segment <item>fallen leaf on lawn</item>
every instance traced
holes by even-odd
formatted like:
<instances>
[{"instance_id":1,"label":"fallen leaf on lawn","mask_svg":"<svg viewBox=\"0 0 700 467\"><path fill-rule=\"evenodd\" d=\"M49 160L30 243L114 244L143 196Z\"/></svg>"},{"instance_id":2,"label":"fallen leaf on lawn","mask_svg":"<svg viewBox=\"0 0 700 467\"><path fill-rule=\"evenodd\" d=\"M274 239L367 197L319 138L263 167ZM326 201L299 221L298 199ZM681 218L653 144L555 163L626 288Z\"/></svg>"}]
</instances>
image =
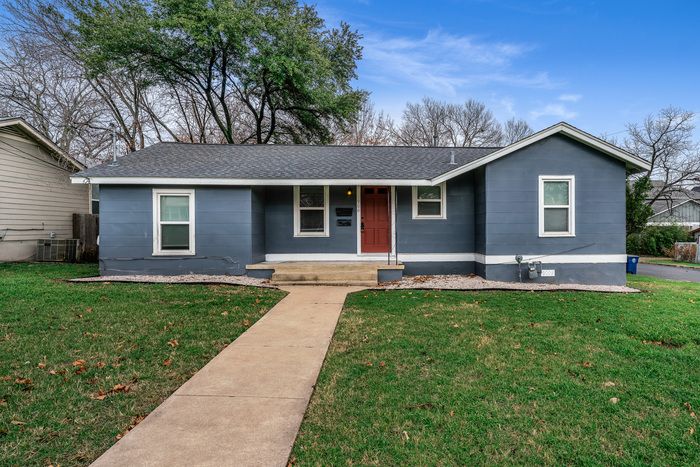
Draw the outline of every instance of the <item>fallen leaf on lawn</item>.
<instances>
[{"instance_id":1,"label":"fallen leaf on lawn","mask_svg":"<svg viewBox=\"0 0 700 467\"><path fill-rule=\"evenodd\" d=\"M691 435L695 433L695 431L693 427L690 428L690 433Z\"/></svg>"},{"instance_id":2,"label":"fallen leaf on lawn","mask_svg":"<svg viewBox=\"0 0 700 467\"><path fill-rule=\"evenodd\" d=\"M371 367L374 365L371 363L372 362L366 364L367 367Z\"/></svg>"},{"instance_id":3,"label":"fallen leaf on lawn","mask_svg":"<svg viewBox=\"0 0 700 467\"><path fill-rule=\"evenodd\" d=\"M405 439L405 440L409 440L409 436L407 432L406 431L402 431L402 434Z\"/></svg>"},{"instance_id":4,"label":"fallen leaf on lawn","mask_svg":"<svg viewBox=\"0 0 700 467\"><path fill-rule=\"evenodd\" d=\"M228 316L228 312L226 311L225 311L221 313L221 315L226 316Z\"/></svg>"},{"instance_id":5,"label":"fallen leaf on lawn","mask_svg":"<svg viewBox=\"0 0 700 467\"><path fill-rule=\"evenodd\" d=\"M99 368L101 368L105 366L107 364L103 362L99 362L95 365Z\"/></svg>"},{"instance_id":6,"label":"fallen leaf on lawn","mask_svg":"<svg viewBox=\"0 0 700 467\"><path fill-rule=\"evenodd\" d=\"M7 405L7 400L5 399L0 399L0 406Z\"/></svg>"},{"instance_id":7,"label":"fallen leaf on lawn","mask_svg":"<svg viewBox=\"0 0 700 467\"><path fill-rule=\"evenodd\" d=\"M77 360L73 362L73 366L79 366L83 365L86 361L84 360Z\"/></svg>"},{"instance_id":8,"label":"fallen leaf on lawn","mask_svg":"<svg viewBox=\"0 0 700 467\"><path fill-rule=\"evenodd\" d=\"M386 366L385 365L385 362L381 362L380 365L382 367Z\"/></svg>"},{"instance_id":9,"label":"fallen leaf on lawn","mask_svg":"<svg viewBox=\"0 0 700 467\"><path fill-rule=\"evenodd\" d=\"M588 362L584 362L583 365L585 367L592 367L592 364Z\"/></svg>"},{"instance_id":10,"label":"fallen leaf on lawn","mask_svg":"<svg viewBox=\"0 0 700 467\"><path fill-rule=\"evenodd\" d=\"M10 422L14 425L25 425L25 422L17 421L18 420L13 420Z\"/></svg>"},{"instance_id":11,"label":"fallen leaf on lawn","mask_svg":"<svg viewBox=\"0 0 700 467\"><path fill-rule=\"evenodd\" d=\"M14 384L19 384L32 385L33 383L32 381L27 378L21 377L16 379L15 378Z\"/></svg>"},{"instance_id":12,"label":"fallen leaf on lawn","mask_svg":"<svg viewBox=\"0 0 700 467\"><path fill-rule=\"evenodd\" d=\"M687 402L683 404L688 410L690 414L690 415L693 419L696 416L692 409L691 405Z\"/></svg>"},{"instance_id":13,"label":"fallen leaf on lawn","mask_svg":"<svg viewBox=\"0 0 700 467\"><path fill-rule=\"evenodd\" d=\"M0 380L7 381L11 380L11 376L2 376L1 378L0 376Z\"/></svg>"},{"instance_id":14,"label":"fallen leaf on lawn","mask_svg":"<svg viewBox=\"0 0 700 467\"><path fill-rule=\"evenodd\" d=\"M179 345L177 341L178 340L173 340L175 341L170 341L167 343L173 347L177 346Z\"/></svg>"},{"instance_id":15,"label":"fallen leaf on lawn","mask_svg":"<svg viewBox=\"0 0 700 467\"><path fill-rule=\"evenodd\" d=\"M455 324L454 327L457 328L460 326L457 324Z\"/></svg>"},{"instance_id":16,"label":"fallen leaf on lawn","mask_svg":"<svg viewBox=\"0 0 700 467\"><path fill-rule=\"evenodd\" d=\"M521 345L519 343L515 345L514 348L518 349L519 347L520 349Z\"/></svg>"},{"instance_id":17,"label":"fallen leaf on lawn","mask_svg":"<svg viewBox=\"0 0 700 467\"><path fill-rule=\"evenodd\" d=\"M616 383L608 381L604 383L604 387L614 387Z\"/></svg>"},{"instance_id":18,"label":"fallen leaf on lawn","mask_svg":"<svg viewBox=\"0 0 700 467\"><path fill-rule=\"evenodd\" d=\"M93 310L94 309L90 308L85 311L89 312L92 312Z\"/></svg>"},{"instance_id":19,"label":"fallen leaf on lawn","mask_svg":"<svg viewBox=\"0 0 700 467\"><path fill-rule=\"evenodd\" d=\"M45 368L46 366L46 364L42 363L38 363L38 367L41 368Z\"/></svg>"},{"instance_id":20,"label":"fallen leaf on lawn","mask_svg":"<svg viewBox=\"0 0 700 467\"><path fill-rule=\"evenodd\" d=\"M171 364L171 360L169 359L165 359L167 360L164 360L162 364L164 365L162 366L170 366Z\"/></svg>"},{"instance_id":21,"label":"fallen leaf on lawn","mask_svg":"<svg viewBox=\"0 0 700 467\"><path fill-rule=\"evenodd\" d=\"M260 299L256 299L255 302L257 304L261 302L261 300Z\"/></svg>"},{"instance_id":22,"label":"fallen leaf on lawn","mask_svg":"<svg viewBox=\"0 0 700 467\"><path fill-rule=\"evenodd\" d=\"M248 326L250 325L249 320L244 320L244 326Z\"/></svg>"},{"instance_id":23,"label":"fallen leaf on lawn","mask_svg":"<svg viewBox=\"0 0 700 467\"><path fill-rule=\"evenodd\" d=\"M451 411L449 412L450 416L454 416L454 411Z\"/></svg>"},{"instance_id":24,"label":"fallen leaf on lawn","mask_svg":"<svg viewBox=\"0 0 700 467\"><path fill-rule=\"evenodd\" d=\"M81 374L85 372L86 372L86 370L85 366L80 366L80 367L76 369L74 373L77 374Z\"/></svg>"},{"instance_id":25,"label":"fallen leaf on lawn","mask_svg":"<svg viewBox=\"0 0 700 467\"><path fill-rule=\"evenodd\" d=\"M614 404L617 404L619 400L618 398L614 397L610 399L610 402Z\"/></svg>"}]
</instances>

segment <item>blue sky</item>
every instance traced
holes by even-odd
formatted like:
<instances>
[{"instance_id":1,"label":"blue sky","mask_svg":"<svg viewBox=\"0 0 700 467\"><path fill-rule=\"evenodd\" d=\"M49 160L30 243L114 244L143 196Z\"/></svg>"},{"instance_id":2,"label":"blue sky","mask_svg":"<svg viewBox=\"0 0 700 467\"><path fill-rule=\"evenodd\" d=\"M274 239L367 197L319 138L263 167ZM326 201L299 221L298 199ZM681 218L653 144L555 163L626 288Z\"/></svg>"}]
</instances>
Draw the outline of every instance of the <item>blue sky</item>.
<instances>
[{"instance_id":1,"label":"blue sky","mask_svg":"<svg viewBox=\"0 0 700 467\"><path fill-rule=\"evenodd\" d=\"M469 97L485 103L502 122L511 117L524 118L536 131L563 120L595 135L623 132L627 122L641 122L646 115L671 105L700 112L700 3L695 0L637 1L482 0L394 1L364 0L318 0L315 7L328 26L337 26L342 19L363 35L363 58L358 67L357 87L369 90L375 106L398 120L406 102L417 102L425 96L452 102L463 102Z\"/></svg>"}]
</instances>

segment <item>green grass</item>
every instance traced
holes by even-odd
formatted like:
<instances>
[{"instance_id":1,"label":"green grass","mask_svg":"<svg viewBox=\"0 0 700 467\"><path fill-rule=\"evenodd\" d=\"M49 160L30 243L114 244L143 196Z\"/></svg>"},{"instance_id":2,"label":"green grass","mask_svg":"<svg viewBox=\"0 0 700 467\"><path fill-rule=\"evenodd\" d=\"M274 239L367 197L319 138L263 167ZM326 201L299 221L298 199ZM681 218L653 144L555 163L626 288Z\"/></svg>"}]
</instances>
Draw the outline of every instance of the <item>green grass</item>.
<instances>
[{"instance_id":1,"label":"green grass","mask_svg":"<svg viewBox=\"0 0 700 467\"><path fill-rule=\"evenodd\" d=\"M294 465L399 465L700 465L700 284L676 283L639 276L629 278L630 285L648 291L640 294L488 292L363 291L349 297L292 454Z\"/></svg>"},{"instance_id":2,"label":"green grass","mask_svg":"<svg viewBox=\"0 0 700 467\"><path fill-rule=\"evenodd\" d=\"M665 264L678 265L694 267L700 267L700 264L689 262L680 261L676 261L672 259L661 259L657 260L656 259L652 260L647 260L644 262L653 263Z\"/></svg>"},{"instance_id":3,"label":"green grass","mask_svg":"<svg viewBox=\"0 0 700 467\"><path fill-rule=\"evenodd\" d=\"M60 279L95 275L98 269L91 265L46 264L1 264L0 272L0 465L87 465L115 442L118 436L152 410L283 297L283 292L268 289L220 286L148 284L66 283ZM118 385L129 386L128 391L108 392ZM99 401L100 390L107 395Z\"/></svg>"}]
</instances>

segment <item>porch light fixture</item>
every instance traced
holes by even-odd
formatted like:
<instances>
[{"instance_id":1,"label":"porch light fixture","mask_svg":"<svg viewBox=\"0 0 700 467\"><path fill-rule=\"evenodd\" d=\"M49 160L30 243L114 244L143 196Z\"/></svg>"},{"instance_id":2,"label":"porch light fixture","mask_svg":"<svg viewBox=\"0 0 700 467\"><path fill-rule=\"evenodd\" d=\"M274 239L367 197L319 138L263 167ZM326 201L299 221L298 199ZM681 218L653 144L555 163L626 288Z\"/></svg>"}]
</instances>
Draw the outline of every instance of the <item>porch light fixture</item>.
<instances>
[{"instance_id":1,"label":"porch light fixture","mask_svg":"<svg viewBox=\"0 0 700 467\"><path fill-rule=\"evenodd\" d=\"M353 187L348 187L347 190L347 194L348 196L352 196L353 193L352 188Z\"/></svg>"}]
</instances>

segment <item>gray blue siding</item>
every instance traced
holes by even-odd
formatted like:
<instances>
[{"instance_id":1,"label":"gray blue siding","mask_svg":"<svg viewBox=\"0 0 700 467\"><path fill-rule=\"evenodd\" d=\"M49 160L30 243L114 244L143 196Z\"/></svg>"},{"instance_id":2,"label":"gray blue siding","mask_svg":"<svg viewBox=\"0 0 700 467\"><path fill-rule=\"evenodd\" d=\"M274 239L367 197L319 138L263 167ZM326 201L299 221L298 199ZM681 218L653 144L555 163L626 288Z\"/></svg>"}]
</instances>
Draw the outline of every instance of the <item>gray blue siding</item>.
<instances>
[{"instance_id":1,"label":"gray blue siding","mask_svg":"<svg viewBox=\"0 0 700 467\"><path fill-rule=\"evenodd\" d=\"M523 149L486 165L486 213L484 253L488 255L519 254L625 254L625 168L624 163L596 151L567 137L556 135L533 144ZM538 237L538 175L574 175L576 194L575 219L576 227L576 237Z\"/></svg>"},{"instance_id":2,"label":"gray blue siding","mask_svg":"<svg viewBox=\"0 0 700 467\"><path fill-rule=\"evenodd\" d=\"M412 219L412 187L396 187L396 210L398 245L399 258L404 253L462 253L474 251L474 187L472 174L468 173L446 182L446 219Z\"/></svg>"},{"instance_id":3,"label":"gray blue siding","mask_svg":"<svg viewBox=\"0 0 700 467\"><path fill-rule=\"evenodd\" d=\"M571 283L587 284L626 285L626 264L609 263L589 264L547 264L543 261L542 268L555 270L555 277L541 277L533 280L528 278L528 270L526 264L521 265L523 283L533 282L542 283L573 284ZM479 274L479 267L475 273L489 280L508 282L519 282L517 263L511 265L481 265L483 273Z\"/></svg>"},{"instance_id":4,"label":"gray blue siding","mask_svg":"<svg viewBox=\"0 0 700 467\"><path fill-rule=\"evenodd\" d=\"M265 190L261 187L254 187L251 193L251 240L252 250L251 263L264 262L266 253L265 244L266 237L265 232Z\"/></svg>"},{"instance_id":5,"label":"gray blue siding","mask_svg":"<svg viewBox=\"0 0 700 467\"><path fill-rule=\"evenodd\" d=\"M625 253L625 167L623 163L567 137L554 135L488 164L485 168L484 216L484 237L480 237L475 251L490 255L592 255ZM538 175L575 175L575 237L539 237L538 218ZM624 264L559 264L545 269L557 269L555 278L538 278L537 282L619 283L625 281ZM486 265L477 268L477 272L492 280L517 280L517 265ZM540 260L546 264L546 256ZM617 278L614 282L608 276Z\"/></svg>"},{"instance_id":6,"label":"gray blue siding","mask_svg":"<svg viewBox=\"0 0 700 467\"><path fill-rule=\"evenodd\" d=\"M245 273L245 265L251 263L254 250L261 251L259 246L253 247L252 192L249 187L195 187L195 256L153 256L153 224L152 187L102 185L101 190L100 243L100 274L185 274L189 273L241 275Z\"/></svg>"},{"instance_id":7,"label":"gray blue siding","mask_svg":"<svg viewBox=\"0 0 700 467\"><path fill-rule=\"evenodd\" d=\"M294 237L294 211L293 186L283 186L281 187L267 187L265 197L266 201L265 216L265 241L267 254L326 253L348 253L355 254L357 250L357 237L356 194L347 196L347 186L329 186L329 237ZM338 217L335 210L338 207L352 208L352 226L337 226Z\"/></svg>"}]
</instances>

